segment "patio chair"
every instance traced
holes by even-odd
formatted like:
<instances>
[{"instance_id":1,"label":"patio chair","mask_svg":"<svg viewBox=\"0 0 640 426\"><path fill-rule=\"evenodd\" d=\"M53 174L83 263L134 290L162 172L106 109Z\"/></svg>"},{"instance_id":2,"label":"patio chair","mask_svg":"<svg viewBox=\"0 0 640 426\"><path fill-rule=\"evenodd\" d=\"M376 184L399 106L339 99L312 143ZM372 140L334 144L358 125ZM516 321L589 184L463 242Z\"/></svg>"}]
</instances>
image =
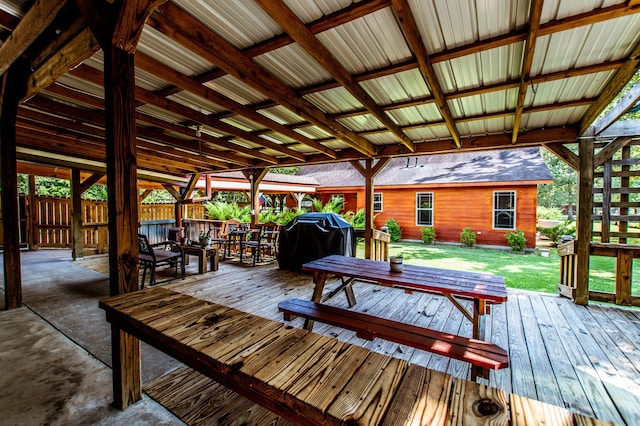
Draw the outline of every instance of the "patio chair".
<instances>
[{"instance_id":1,"label":"patio chair","mask_svg":"<svg viewBox=\"0 0 640 426\"><path fill-rule=\"evenodd\" d=\"M185 278L185 273L184 252L180 244L173 241L166 241L154 244L150 244L146 235L138 234L139 258L139 262L143 269L141 288L144 288L144 284L146 277L147 269L150 269L150 281L149 286L151 286L169 281L178 278L178 267L180 267L180 274L181 278ZM175 268L175 277L160 281L156 281L156 268L160 266L169 266Z\"/></svg>"},{"instance_id":2,"label":"patio chair","mask_svg":"<svg viewBox=\"0 0 640 426\"><path fill-rule=\"evenodd\" d=\"M258 262L262 261L263 255L268 254L274 259L277 257L277 245L280 226L272 222L266 222L268 223L262 224L255 234L252 234L250 239L244 242L243 243L247 249L251 249L253 266Z\"/></svg>"}]
</instances>

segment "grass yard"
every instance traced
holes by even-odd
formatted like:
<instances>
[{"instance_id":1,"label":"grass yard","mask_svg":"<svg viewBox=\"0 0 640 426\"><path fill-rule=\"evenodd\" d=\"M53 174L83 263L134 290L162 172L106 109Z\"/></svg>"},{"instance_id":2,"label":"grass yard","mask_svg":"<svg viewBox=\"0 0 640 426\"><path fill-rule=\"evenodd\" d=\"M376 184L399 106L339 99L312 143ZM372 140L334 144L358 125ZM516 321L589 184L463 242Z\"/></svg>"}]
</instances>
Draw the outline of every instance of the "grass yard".
<instances>
[{"instance_id":1,"label":"grass yard","mask_svg":"<svg viewBox=\"0 0 640 426\"><path fill-rule=\"evenodd\" d=\"M390 244L389 255L395 255L402 253L405 263L448 269L478 272L487 272L504 276L508 287L529 290L556 293L556 286L559 281L559 268L560 262L555 249L551 249L550 258L532 254L523 255L504 250L469 248L450 245L426 245L422 243L401 242ZM615 279L615 258L603 257L592 257L590 269L590 289L595 290L613 292ZM640 280L636 272L640 266L637 258L634 262L634 271L632 283L632 294L640 296ZM358 247L362 251L362 243Z\"/></svg>"}]
</instances>

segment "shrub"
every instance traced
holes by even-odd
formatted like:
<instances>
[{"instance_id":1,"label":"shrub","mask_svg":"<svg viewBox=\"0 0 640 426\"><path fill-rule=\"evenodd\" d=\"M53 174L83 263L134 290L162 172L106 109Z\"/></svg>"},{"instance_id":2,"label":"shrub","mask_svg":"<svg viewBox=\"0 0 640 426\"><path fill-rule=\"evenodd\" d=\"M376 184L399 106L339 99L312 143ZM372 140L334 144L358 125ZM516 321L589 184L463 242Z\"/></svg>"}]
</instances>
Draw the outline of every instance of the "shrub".
<instances>
[{"instance_id":1,"label":"shrub","mask_svg":"<svg viewBox=\"0 0 640 426\"><path fill-rule=\"evenodd\" d=\"M354 229L364 229L366 226L366 218L364 209L360 209L355 213L349 211L341 216L346 220L352 225Z\"/></svg>"},{"instance_id":2,"label":"shrub","mask_svg":"<svg viewBox=\"0 0 640 426\"><path fill-rule=\"evenodd\" d=\"M476 242L476 235L471 228L472 227L467 227L462 230L462 231L460 235L460 240L461 242L469 247L472 247Z\"/></svg>"},{"instance_id":3,"label":"shrub","mask_svg":"<svg viewBox=\"0 0 640 426\"><path fill-rule=\"evenodd\" d=\"M563 222L562 222L555 226L551 227L537 227L537 229L540 233L546 237L556 245L560 242L563 235L575 235L576 230L575 227L575 222L568 220Z\"/></svg>"},{"instance_id":4,"label":"shrub","mask_svg":"<svg viewBox=\"0 0 640 426\"><path fill-rule=\"evenodd\" d=\"M244 222L250 222L251 218L250 213L250 206L240 207L236 202L230 203L222 201L214 201L213 203L209 202L205 203L206 213L208 219L222 220L235 219Z\"/></svg>"},{"instance_id":5,"label":"shrub","mask_svg":"<svg viewBox=\"0 0 640 426\"><path fill-rule=\"evenodd\" d=\"M423 227L425 228L421 228L421 233L422 241L426 244L432 244L435 240L436 236L436 232L434 228L435 227Z\"/></svg>"},{"instance_id":6,"label":"shrub","mask_svg":"<svg viewBox=\"0 0 640 426\"><path fill-rule=\"evenodd\" d=\"M391 241L397 242L398 241L402 238L402 231L398 223L395 219L391 218L385 222L385 226L387 226Z\"/></svg>"},{"instance_id":7,"label":"shrub","mask_svg":"<svg viewBox=\"0 0 640 426\"><path fill-rule=\"evenodd\" d=\"M509 246L515 251L521 251L525 248L527 240L525 236L523 231L519 229L514 230L516 231L510 232L505 234L505 238L506 238Z\"/></svg>"},{"instance_id":8,"label":"shrub","mask_svg":"<svg viewBox=\"0 0 640 426\"><path fill-rule=\"evenodd\" d=\"M551 207L537 206L536 213L536 219L558 220L562 218L562 212L560 209Z\"/></svg>"}]
</instances>

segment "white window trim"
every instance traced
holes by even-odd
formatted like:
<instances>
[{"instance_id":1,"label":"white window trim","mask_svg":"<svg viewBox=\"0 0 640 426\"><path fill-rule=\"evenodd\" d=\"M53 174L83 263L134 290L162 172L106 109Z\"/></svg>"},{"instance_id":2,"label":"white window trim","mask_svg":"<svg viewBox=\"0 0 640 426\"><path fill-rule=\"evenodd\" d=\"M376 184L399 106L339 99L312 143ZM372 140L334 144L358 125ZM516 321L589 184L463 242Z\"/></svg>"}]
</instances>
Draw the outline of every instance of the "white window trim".
<instances>
[{"instance_id":1,"label":"white window trim","mask_svg":"<svg viewBox=\"0 0 640 426\"><path fill-rule=\"evenodd\" d=\"M434 192L416 192L416 199L415 212L416 226L427 227L434 226L435 222L435 212L434 214L435 197ZM427 210L429 209L421 208L418 205L419 194L430 194L431 196L431 217L432 223L429 225L422 224L418 222L419 216L419 210Z\"/></svg>"},{"instance_id":2,"label":"white window trim","mask_svg":"<svg viewBox=\"0 0 640 426\"><path fill-rule=\"evenodd\" d=\"M500 231L512 231L517 229L517 191L513 190L501 190L497 191L493 191L492 208L492 214L491 218L492 222L492 229ZM508 211L514 211L513 212L514 216L513 221L513 228L498 228L494 225L496 225L495 215L497 210L495 209L496 203L496 195L499 193L513 193L513 208ZM507 211L507 210L502 209L499 211Z\"/></svg>"},{"instance_id":3,"label":"white window trim","mask_svg":"<svg viewBox=\"0 0 640 426\"><path fill-rule=\"evenodd\" d=\"M376 213L382 212L384 207L383 200L383 193L378 192L373 194L373 212ZM379 195L380 199L379 203L380 205L380 209L378 210L375 209L375 205L376 205L375 199L376 195Z\"/></svg>"}]
</instances>

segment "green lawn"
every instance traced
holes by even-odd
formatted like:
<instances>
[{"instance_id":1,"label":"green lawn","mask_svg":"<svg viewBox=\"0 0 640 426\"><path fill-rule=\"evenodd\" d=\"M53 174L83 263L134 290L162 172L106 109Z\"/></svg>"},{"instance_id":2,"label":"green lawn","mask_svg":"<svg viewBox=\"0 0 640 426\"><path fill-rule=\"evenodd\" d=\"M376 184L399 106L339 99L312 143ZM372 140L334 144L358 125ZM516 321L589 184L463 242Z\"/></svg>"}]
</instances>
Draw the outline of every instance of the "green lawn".
<instances>
[{"instance_id":1,"label":"green lawn","mask_svg":"<svg viewBox=\"0 0 640 426\"><path fill-rule=\"evenodd\" d=\"M506 250L498 250L462 247L447 245L427 245L420 243L399 242L390 244L389 255L395 255L402 253L405 263L457 270L492 273L504 276L508 287L545 292L556 293L556 286L559 281L559 268L560 262L555 249L551 250L550 257L516 254ZM595 290L613 292L615 279L615 258L599 257L592 257L590 268L590 289ZM640 280L634 272L632 285L632 293L640 296ZM634 260L634 271L640 266L639 260ZM362 244L359 244L358 250L362 251Z\"/></svg>"}]
</instances>

